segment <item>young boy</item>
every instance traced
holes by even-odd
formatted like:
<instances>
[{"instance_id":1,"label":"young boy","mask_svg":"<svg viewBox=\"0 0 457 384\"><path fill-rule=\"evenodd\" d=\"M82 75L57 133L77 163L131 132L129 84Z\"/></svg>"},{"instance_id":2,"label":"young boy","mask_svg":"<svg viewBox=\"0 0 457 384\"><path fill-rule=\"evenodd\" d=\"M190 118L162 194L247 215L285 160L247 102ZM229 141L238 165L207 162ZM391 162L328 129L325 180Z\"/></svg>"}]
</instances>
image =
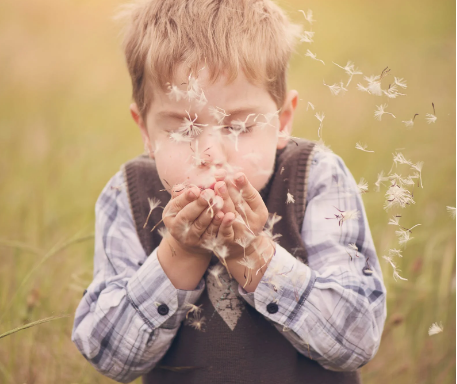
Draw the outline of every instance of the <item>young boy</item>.
<instances>
[{"instance_id":1,"label":"young boy","mask_svg":"<svg viewBox=\"0 0 457 384\"><path fill-rule=\"evenodd\" d=\"M125 54L133 86L131 114L138 125L148 154L128 162L108 183L97 202L94 278L77 309L72 338L85 358L105 375L125 384L142 375L144 383L360 383L357 370L373 358L378 349L386 316L386 292L360 194L353 178L341 159L329 151L319 150L315 143L290 137L298 93L286 89L286 68L300 28L290 23L282 11L271 1L235 0L150 0L128 7L129 24L125 36Z\"/></svg>"}]
</instances>

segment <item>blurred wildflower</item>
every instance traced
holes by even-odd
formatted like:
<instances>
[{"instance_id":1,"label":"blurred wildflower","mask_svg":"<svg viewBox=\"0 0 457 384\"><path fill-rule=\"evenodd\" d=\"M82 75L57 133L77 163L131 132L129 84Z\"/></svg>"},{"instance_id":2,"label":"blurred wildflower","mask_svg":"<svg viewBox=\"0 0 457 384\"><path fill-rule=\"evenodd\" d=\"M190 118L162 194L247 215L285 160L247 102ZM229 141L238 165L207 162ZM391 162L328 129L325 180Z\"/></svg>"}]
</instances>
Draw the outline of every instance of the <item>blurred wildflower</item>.
<instances>
[{"instance_id":1,"label":"blurred wildflower","mask_svg":"<svg viewBox=\"0 0 457 384\"><path fill-rule=\"evenodd\" d=\"M310 102L308 102L306 110L308 111L308 108L311 107L313 111L315 109L314 105Z\"/></svg>"}]
</instances>

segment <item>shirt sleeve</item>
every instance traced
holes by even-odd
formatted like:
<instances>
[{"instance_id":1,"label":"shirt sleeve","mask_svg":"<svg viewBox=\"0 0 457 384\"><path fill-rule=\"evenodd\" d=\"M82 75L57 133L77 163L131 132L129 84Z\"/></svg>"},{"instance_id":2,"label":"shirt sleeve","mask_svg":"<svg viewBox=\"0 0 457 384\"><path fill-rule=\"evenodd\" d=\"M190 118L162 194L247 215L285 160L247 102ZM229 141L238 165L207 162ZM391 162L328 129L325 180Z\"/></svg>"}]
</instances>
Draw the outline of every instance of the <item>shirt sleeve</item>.
<instances>
[{"instance_id":1,"label":"shirt sleeve","mask_svg":"<svg viewBox=\"0 0 457 384\"><path fill-rule=\"evenodd\" d=\"M377 354L386 317L386 291L380 266L375 250L362 200L354 179L342 160L334 153L318 152L313 157L308 182L307 206L302 229L302 236L308 257L308 266L297 259L277 243L274 256L255 291L248 293L239 285L239 292L244 299L266 317L291 343L299 352L316 361L327 369L337 371L353 371L368 363ZM346 218L342 223L336 215L341 215L341 211L346 212Z\"/></svg>"},{"instance_id":2,"label":"shirt sleeve","mask_svg":"<svg viewBox=\"0 0 457 384\"><path fill-rule=\"evenodd\" d=\"M157 257L157 248L147 257L137 235L130 209L122 172L118 172L110 181L102 192L96 204L95 250L94 261L94 279L84 294L76 311L72 339L85 358L101 373L119 382L127 383L151 370L167 351L187 312L186 303L195 303L203 292L205 285L203 278L194 291L186 291L175 288L163 270Z\"/></svg>"}]
</instances>

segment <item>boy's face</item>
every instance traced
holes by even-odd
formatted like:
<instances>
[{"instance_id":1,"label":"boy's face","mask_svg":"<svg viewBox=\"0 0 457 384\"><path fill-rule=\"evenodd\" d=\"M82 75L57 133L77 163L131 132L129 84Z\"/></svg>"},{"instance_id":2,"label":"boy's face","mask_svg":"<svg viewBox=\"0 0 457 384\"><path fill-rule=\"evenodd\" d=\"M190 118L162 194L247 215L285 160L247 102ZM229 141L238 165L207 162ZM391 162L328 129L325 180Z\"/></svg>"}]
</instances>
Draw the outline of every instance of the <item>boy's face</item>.
<instances>
[{"instance_id":1,"label":"boy's face","mask_svg":"<svg viewBox=\"0 0 457 384\"><path fill-rule=\"evenodd\" d=\"M249 82L241 70L235 81L227 86L225 76L221 76L215 83L209 85L207 69L202 69L198 75L198 83L208 102L199 105L198 96L190 100L186 97L179 100L158 89L154 89L153 100L144 121L140 116L135 104L131 104L131 113L140 128L145 146L155 160L159 175L164 186L168 189L177 184L193 184L203 188L212 188L215 182L215 172L220 169L225 169L228 175L242 171L254 187L259 190L265 186L273 170L276 150L285 146L288 140L284 137L291 133L293 113L298 99L297 91L290 91L280 112L268 92L262 87L255 86ZM180 85L183 81L188 82L185 76L177 76L182 80L175 83L180 90L187 91L187 85ZM187 131L182 125L188 118ZM195 127L188 121L194 120ZM214 112L216 106L220 112Z\"/></svg>"}]
</instances>

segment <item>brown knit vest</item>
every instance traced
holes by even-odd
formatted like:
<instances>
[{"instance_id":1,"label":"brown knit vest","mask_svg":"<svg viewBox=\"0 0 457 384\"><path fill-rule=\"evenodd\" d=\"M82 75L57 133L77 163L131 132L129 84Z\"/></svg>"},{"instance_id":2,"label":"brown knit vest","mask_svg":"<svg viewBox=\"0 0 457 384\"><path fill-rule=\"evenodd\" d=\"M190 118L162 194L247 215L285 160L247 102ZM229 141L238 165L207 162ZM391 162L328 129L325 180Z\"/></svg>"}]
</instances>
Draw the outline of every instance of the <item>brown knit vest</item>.
<instances>
[{"instance_id":1,"label":"brown knit vest","mask_svg":"<svg viewBox=\"0 0 457 384\"><path fill-rule=\"evenodd\" d=\"M144 384L237 384L241 383L290 384L302 383L313 384L361 384L358 372L336 372L325 369L316 362L299 353L291 344L265 317L238 296L236 280L230 281L226 273L222 279L223 287L219 288L207 271L205 275L206 288L196 305L202 304L202 314L207 318L202 332L183 324L165 355L152 371L143 377ZM307 259L301 232L306 205L307 179L314 143L300 139L297 143L291 142L285 149L277 151L274 174L260 193L270 213L275 212L283 218L274 227L274 232L282 235L279 239L280 245L307 264ZM143 155L125 164L124 170L133 217L142 246L148 256L159 244L161 239L156 230L151 234L152 227L161 220L161 212L154 209L147 227L142 229L149 211L148 197L158 197L164 207L171 197L163 188L154 161ZM286 204L287 191L294 196L295 204ZM213 256L209 270L218 260ZM297 306L301 305L304 299L303 295L298 301Z\"/></svg>"}]
</instances>

